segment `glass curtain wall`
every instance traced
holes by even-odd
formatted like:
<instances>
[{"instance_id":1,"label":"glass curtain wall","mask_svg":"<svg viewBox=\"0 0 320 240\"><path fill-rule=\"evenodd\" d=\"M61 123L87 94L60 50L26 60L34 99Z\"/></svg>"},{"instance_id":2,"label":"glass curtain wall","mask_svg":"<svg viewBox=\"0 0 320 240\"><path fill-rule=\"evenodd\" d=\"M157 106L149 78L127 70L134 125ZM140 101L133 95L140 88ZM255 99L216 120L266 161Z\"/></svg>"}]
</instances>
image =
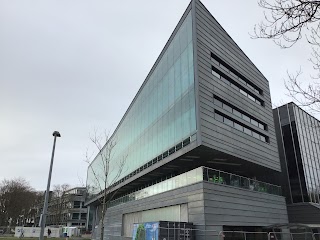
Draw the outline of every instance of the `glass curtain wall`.
<instances>
[{"instance_id":1,"label":"glass curtain wall","mask_svg":"<svg viewBox=\"0 0 320 240\"><path fill-rule=\"evenodd\" d=\"M310 202L320 203L319 199L320 181L320 125L318 120L308 114L304 111L298 107L292 104L294 107L294 111L297 129L297 138L299 139L300 147L300 151L302 162L304 177L303 181L305 182L306 191L308 195L306 200Z\"/></svg>"},{"instance_id":2,"label":"glass curtain wall","mask_svg":"<svg viewBox=\"0 0 320 240\"><path fill-rule=\"evenodd\" d=\"M291 191L291 196L287 196L287 200L292 199L292 203L309 202L320 203L319 197L320 191L320 126L319 121L294 104L290 103L279 108L279 112L281 127L283 144L285 153L285 159L287 167L290 187Z\"/></svg>"},{"instance_id":3,"label":"glass curtain wall","mask_svg":"<svg viewBox=\"0 0 320 240\"><path fill-rule=\"evenodd\" d=\"M192 134L196 131L195 99L194 86L193 48L192 41L192 18L190 12L184 20L173 39L152 72L149 76L136 96L130 108L118 126L112 137L112 141L116 143L112 151L112 159L110 163L110 172L108 178L110 184L118 172L117 168L120 160L125 158L125 166L118 180L146 163ZM104 164L100 156L97 156L88 168L87 181L87 187L92 195L102 190L99 186L103 186L104 179L103 168Z\"/></svg>"}]
</instances>

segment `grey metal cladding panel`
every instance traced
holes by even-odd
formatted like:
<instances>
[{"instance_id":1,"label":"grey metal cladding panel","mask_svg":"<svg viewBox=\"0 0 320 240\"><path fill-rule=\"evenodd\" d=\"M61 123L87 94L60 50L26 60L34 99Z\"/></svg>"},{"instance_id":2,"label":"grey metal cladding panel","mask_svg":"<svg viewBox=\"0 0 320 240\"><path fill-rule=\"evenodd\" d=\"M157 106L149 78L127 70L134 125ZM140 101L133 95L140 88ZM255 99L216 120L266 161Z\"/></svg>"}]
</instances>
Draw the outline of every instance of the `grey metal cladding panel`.
<instances>
[{"instance_id":1,"label":"grey metal cladding panel","mask_svg":"<svg viewBox=\"0 0 320 240\"><path fill-rule=\"evenodd\" d=\"M236 67L236 71L237 70L244 75L249 75L254 79L259 81L261 85L266 85L267 81L265 78L245 54L232 39L228 34L221 26L213 17L209 12L202 4L197 1L196 8L197 29L197 33L198 39L205 38L210 39L209 43L211 42L215 42L215 46L211 45L213 49L220 51L221 56L227 63L230 62L232 66Z\"/></svg>"},{"instance_id":2,"label":"grey metal cladding panel","mask_svg":"<svg viewBox=\"0 0 320 240\"><path fill-rule=\"evenodd\" d=\"M166 192L149 197L142 199L130 202L113 207L107 210L112 214L119 212L123 213L127 213L140 211L169 206L176 205L184 203L188 203L188 208L194 208L192 207L198 208L203 206L203 182L199 183Z\"/></svg>"},{"instance_id":3,"label":"grey metal cladding panel","mask_svg":"<svg viewBox=\"0 0 320 240\"><path fill-rule=\"evenodd\" d=\"M218 79L214 79L214 77L211 73L211 65L208 61L210 54L205 47L199 45L197 55L198 53L199 98L200 129L202 138L202 143L207 146L256 163L280 171L280 164L279 160L275 133L271 107L270 97L265 89L260 85L256 84L264 90L264 96L257 96L265 100L265 106L263 107L255 103L243 96L238 92ZM216 95L227 101L268 125L268 131L266 132L260 129L252 127L263 134L267 135L270 139L270 143L265 143L245 134L225 126L224 127L214 119L213 111L216 107L212 104L213 100L213 95ZM229 114L232 117L236 119L236 117ZM241 122L242 120L237 119Z\"/></svg>"},{"instance_id":4,"label":"grey metal cladding panel","mask_svg":"<svg viewBox=\"0 0 320 240\"><path fill-rule=\"evenodd\" d=\"M244 99L248 102L247 105L262 113L265 112L266 114L269 113L267 117L271 119L272 117L269 111L271 111L271 106L270 95L268 95L265 91L263 96L255 94L250 90L248 90L252 95L256 95L258 98L262 99L265 103L265 107L263 107L256 103L243 96L238 92L230 86L225 84L223 81L214 77L211 72L211 62L206 60L203 51L202 53L199 47L198 56L198 64L199 84L205 84L205 82L211 83L212 85L211 90L213 87L213 91L215 91L215 88L219 88L223 91L224 90L225 92L228 88L228 92L231 91L238 95L240 99ZM249 106L248 103L252 103ZM237 84L241 85L239 82ZM250 107L248 110L250 111ZM224 88L221 87L224 86Z\"/></svg>"},{"instance_id":5,"label":"grey metal cladding panel","mask_svg":"<svg viewBox=\"0 0 320 240\"><path fill-rule=\"evenodd\" d=\"M206 58L205 53L200 49L202 48L198 48L198 63L200 83L207 81L215 85L218 83L223 83L223 85L227 86L220 80L214 77L211 72L211 66L213 65L210 60L206 60ZM249 90L252 94L263 100L265 104L265 108L261 108L264 112L266 109L271 110L271 102L270 95L265 92L264 92L263 96L256 94L250 90ZM259 106L260 107L259 105L253 102L251 103L255 106ZM230 90L235 91L234 89L229 86L228 87ZM239 85L243 85L239 82L240 81L234 80L237 81ZM243 96L241 94L241 98L248 99ZM244 88L248 89L247 87Z\"/></svg>"},{"instance_id":6,"label":"grey metal cladding panel","mask_svg":"<svg viewBox=\"0 0 320 240\"><path fill-rule=\"evenodd\" d=\"M244 189L240 189L229 186L213 184L214 183L204 183L205 209L205 214L206 224L211 225L217 224L228 225L233 225L235 222L238 226L240 221L242 225L264 225L264 226L277 223L287 223L288 220L285 201L284 197L251 191Z\"/></svg>"},{"instance_id":7,"label":"grey metal cladding panel","mask_svg":"<svg viewBox=\"0 0 320 240\"><path fill-rule=\"evenodd\" d=\"M258 106L257 107L255 103L251 103L251 101L243 96L235 90L227 86L223 86L222 83L215 82L212 79L211 82L207 81L203 81L199 84L199 88L200 100L204 99L213 103L214 95L219 97L223 99L232 105L252 116L264 123L270 128L269 133L275 134L273 119L272 116L266 116L268 111L264 107ZM200 78L204 77L200 71L199 73ZM210 85L213 86L214 87L210 87ZM267 132L264 134L268 134ZM214 90L211 89L214 88Z\"/></svg>"},{"instance_id":8,"label":"grey metal cladding panel","mask_svg":"<svg viewBox=\"0 0 320 240\"><path fill-rule=\"evenodd\" d=\"M254 152L261 151L263 155L264 151L266 154L270 155L278 161L278 154L270 144L254 138L251 136L229 126L223 123L221 123L215 120L210 116L206 117L204 113L203 115L201 129L203 134L201 135L206 135L211 136L213 140L217 138L217 140L222 140L224 139L228 141L232 141L234 140L238 142L244 144L249 145L250 148L246 148L245 145L241 147L249 152L253 152L252 148L250 147L254 147ZM234 147L239 147L238 145Z\"/></svg>"},{"instance_id":9,"label":"grey metal cladding panel","mask_svg":"<svg viewBox=\"0 0 320 240\"><path fill-rule=\"evenodd\" d=\"M201 65L203 65L199 62L199 89L200 98L202 97L211 98L213 101L213 96L215 95L225 100L234 106L245 111L250 115L267 124L269 128L269 133L271 130L274 134L274 124L272 114L271 103L267 104L263 107L253 102L241 94L230 86L226 85L225 83L220 80L215 78L209 71L208 69L204 69Z\"/></svg>"},{"instance_id":10,"label":"grey metal cladding panel","mask_svg":"<svg viewBox=\"0 0 320 240\"><path fill-rule=\"evenodd\" d=\"M277 171L281 170L279 165L278 164L274 162L272 158L268 157L267 153L264 153L264 157L261 152L255 151L251 151L245 150L249 148L248 146L245 146L245 142L240 143L235 140L236 139L227 141L229 139L222 136L219 136L219 138L213 139L204 134L203 136L202 134L203 142L203 146L207 146L230 155L236 157L243 159L244 159L253 163L273 169ZM250 144L249 142L246 144ZM237 145L236 147L234 146Z\"/></svg>"},{"instance_id":11,"label":"grey metal cladding panel","mask_svg":"<svg viewBox=\"0 0 320 240\"><path fill-rule=\"evenodd\" d=\"M212 79L216 79L216 83L222 81L215 78L213 78L211 71L211 66L213 65L222 71L224 70L220 68L219 67L212 63L212 61L207 59L206 52L202 51L202 50L199 46L198 51L198 62L199 74L202 74L201 78L200 83L203 82L207 81L212 82ZM265 105L267 109L271 109L271 99L269 94L264 91L264 95L257 94L250 89L232 76L228 73L224 73L228 76L249 91L250 91L251 94L264 101ZM234 90L234 89L229 86L230 89Z\"/></svg>"},{"instance_id":12,"label":"grey metal cladding panel","mask_svg":"<svg viewBox=\"0 0 320 240\"><path fill-rule=\"evenodd\" d=\"M270 139L270 143L266 143L256 139L246 134L229 127L215 120L213 112L214 106L210 100L210 95L203 92L208 92L208 88L206 89L200 87L200 110L201 132L203 144L219 150L223 150L227 147L229 152L236 156L246 159L252 159L252 161L258 162L263 165L267 165L276 170L280 170L280 164L277 150L277 146L275 134L273 127L269 122L261 120L269 125L269 132L265 132L261 129L257 129L258 131L267 135ZM265 118L253 114L252 115L259 119L263 119ZM223 108L218 110L224 112ZM231 116L235 119L237 117Z\"/></svg>"},{"instance_id":13,"label":"grey metal cladding panel","mask_svg":"<svg viewBox=\"0 0 320 240\"><path fill-rule=\"evenodd\" d=\"M123 214L141 211L175 205L186 203L188 204L188 217L191 222L202 225L204 224L204 214L203 187L203 183L201 182L195 184L184 187L159 194L143 199L130 202L113 207L107 210L106 219L106 232L112 235L121 235L122 227L122 218Z\"/></svg>"}]
</instances>

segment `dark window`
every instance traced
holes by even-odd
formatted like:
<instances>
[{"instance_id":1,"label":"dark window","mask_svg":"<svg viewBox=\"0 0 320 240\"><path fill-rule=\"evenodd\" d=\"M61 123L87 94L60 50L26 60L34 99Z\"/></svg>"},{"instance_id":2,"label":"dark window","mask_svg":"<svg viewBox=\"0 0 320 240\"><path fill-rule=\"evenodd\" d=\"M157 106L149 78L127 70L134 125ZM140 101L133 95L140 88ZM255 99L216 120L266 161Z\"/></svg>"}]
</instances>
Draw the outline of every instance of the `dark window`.
<instances>
[{"instance_id":1,"label":"dark window","mask_svg":"<svg viewBox=\"0 0 320 240\"><path fill-rule=\"evenodd\" d=\"M239 81L244 85L248 85L247 84L244 80L239 77Z\"/></svg>"},{"instance_id":2,"label":"dark window","mask_svg":"<svg viewBox=\"0 0 320 240\"><path fill-rule=\"evenodd\" d=\"M220 67L225 71L228 73L229 73L229 69L224 66L221 64Z\"/></svg>"},{"instance_id":3,"label":"dark window","mask_svg":"<svg viewBox=\"0 0 320 240\"><path fill-rule=\"evenodd\" d=\"M231 82L231 87L237 90L238 92L240 90L238 86L237 86L232 83Z\"/></svg>"},{"instance_id":4,"label":"dark window","mask_svg":"<svg viewBox=\"0 0 320 240\"><path fill-rule=\"evenodd\" d=\"M252 135L252 131L249 129L245 127L244 128L244 132L247 134Z\"/></svg>"},{"instance_id":5,"label":"dark window","mask_svg":"<svg viewBox=\"0 0 320 240\"><path fill-rule=\"evenodd\" d=\"M222 108L222 102L216 99L214 99L214 103L218 106Z\"/></svg>"},{"instance_id":6,"label":"dark window","mask_svg":"<svg viewBox=\"0 0 320 240\"><path fill-rule=\"evenodd\" d=\"M212 73L215 77L220 78L220 74L213 70L212 69Z\"/></svg>"},{"instance_id":7,"label":"dark window","mask_svg":"<svg viewBox=\"0 0 320 240\"><path fill-rule=\"evenodd\" d=\"M234 109L233 110L233 114L241 118L242 116L242 114L238 111Z\"/></svg>"},{"instance_id":8,"label":"dark window","mask_svg":"<svg viewBox=\"0 0 320 240\"><path fill-rule=\"evenodd\" d=\"M243 114L242 113L242 117L245 121L250 122L250 118L247 116Z\"/></svg>"},{"instance_id":9,"label":"dark window","mask_svg":"<svg viewBox=\"0 0 320 240\"><path fill-rule=\"evenodd\" d=\"M241 89L240 88L240 93L247 97L248 95L246 92Z\"/></svg>"},{"instance_id":10,"label":"dark window","mask_svg":"<svg viewBox=\"0 0 320 240\"><path fill-rule=\"evenodd\" d=\"M80 208L80 201L74 201L74 208Z\"/></svg>"},{"instance_id":11,"label":"dark window","mask_svg":"<svg viewBox=\"0 0 320 240\"><path fill-rule=\"evenodd\" d=\"M225 78L221 76L221 80L228 85L230 85L230 81Z\"/></svg>"},{"instance_id":12,"label":"dark window","mask_svg":"<svg viewBox=\"0 0 320 240\"><path fill-rule=\"evenodd\" d=\"M228 125L233 127L233 121L229 120L231 119L224 118L224 123L226 123Z\"/></svg>"},{"instance_id":13,"label":"dark window","mask_svg":"<svg viewBox=\"0 0 320 240\"><path fill-rule=\"evenodd\" d=\"M219 66L220 64L218 61L213 58L211 58L211 61L215 64Z\"/></svg>"},{"instance_id":14,"label":"dark window","mask_svg":"<svg viewBox=\"0 0 320 240\"><path fill-rule=\"evenodd\" d=\"M258 127L258 125L259 125L257 121L253 119L251 119L251 124L253 124L253 125Z\"/></svg>"},{"instance_id":15,"label":"dark window","mask_svg":"<svg viewBox=\"0 0 320 240\"><path fill-rule=\"evenodd\" d=\"M215 119L218 121L223 122L223 116L219 115L221 114L215 113Z\"/></svg>"},{"instance_id":16,"label":"dark window","mask_svg":"<svg viewBox=\"0 0 320 240\"><path fill-rule=\"evenodd\" d=\"M239 125L241 124L235 123L234 122L234 127L238 130L243 131L243 126Z\"/></svg>"},{"instance_id":17,"label":"dark window","mask_svg":"<svg viewBox=\"0 0 320 240\"><path fill-rule=\"evenodd\" d=\"M260 135L257 133L253 131L252 132L252 136L258 139L260 139Z\"/></svg>"},{"instance_id":18,"label":"dark window","mask_svg":"<svg viewBox=\"0 0 320 240\"><path fill-rule=\"evenodd\" d=\"M253 101L255 102L256 100L254 97L249 94L248 93L248 98Z\"/></svg>"},{"instance_id":19,"label":"dark window","mask_svg":"<svg viewBox=\"0 0 320 240\"><path fill-rule=\"evenodd\" d=\"M260 125L258 125L260 129L265 129L264 125L260 123L258 124Z\"/></svg>"},{"instance_id":20,"label":"dark window","mask_svg":"<svg viewBox=\"0 0 320 240\"><path fill-rule=\"evenodd\" d=\"M232 113L232 108L229 106L225 104L223 104L223 109L225 109L227 111Z\"/></svg>"}]
</instances>

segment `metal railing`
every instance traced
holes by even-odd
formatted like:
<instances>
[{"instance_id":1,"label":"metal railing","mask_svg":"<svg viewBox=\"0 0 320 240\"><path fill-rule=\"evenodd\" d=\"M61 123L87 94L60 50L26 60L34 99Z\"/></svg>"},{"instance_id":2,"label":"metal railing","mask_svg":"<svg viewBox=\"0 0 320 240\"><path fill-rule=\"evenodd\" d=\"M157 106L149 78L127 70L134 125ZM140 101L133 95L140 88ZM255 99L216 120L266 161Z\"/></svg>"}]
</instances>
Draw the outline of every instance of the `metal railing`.
<instances>
[{"instance_id":1,"label":"metal railing","mask_svg":"<svg viewBox=\"0 0 320 240\"><path fill-rule=\"evenodd\" d=\"M219 170L206 167L200 167L187 172L186 172L150 186L118 198L110 202L110 207L118 205L124 203L141 199L161 193L203 181L211 182L217 184L222 184L240 188L247 189L254 191L266 193L276 195L281 195L281 187L273 184L263 182L238 175L226 172Z\"/></svg>"},{"instance_id":2,"label":"metal railing","mask_svg":"<svg viewBox=\"0 0 320 240\"><path fill-rule=\"evenodd\" d=\"M280 195L281 197L281 187L276 185L259 181L255 179L252 179L238 175L226 172L220 170L212 169L207 167L203 167L203 168L204 181L212 182L218 184L223 184L240 188L249 189L249 190L261 192L276 195Z\"/></svg>"},{"instance_id":3,"label":"metal railing","mask_svg":"<svg viewBox=\"0 0 320 240\"><path fill-rule=\"evenodd\" d=\"M194 228L187 227L179 228L169 228L160 227L153 229L142 229L138 232L135 232L135 235L131 237L126 237L129 239L142 240L164 240L162 239L171 240L318 240L320 236L320 233L304 232L299 233L281 232L260 232L238 231L228 231L206 230ZM124 236L118 236L108 235L107 238L109 240L118 239L120 238L124 239Z\"/></svg>"}]
</instances>

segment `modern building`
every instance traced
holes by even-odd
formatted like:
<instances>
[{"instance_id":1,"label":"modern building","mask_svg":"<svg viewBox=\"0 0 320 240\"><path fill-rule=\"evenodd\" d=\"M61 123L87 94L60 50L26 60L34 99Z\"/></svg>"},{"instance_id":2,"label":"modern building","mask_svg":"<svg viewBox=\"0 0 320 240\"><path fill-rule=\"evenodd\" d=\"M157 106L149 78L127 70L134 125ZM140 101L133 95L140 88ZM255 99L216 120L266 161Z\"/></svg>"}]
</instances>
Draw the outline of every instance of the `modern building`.
<instances>
[{"instance_id":1,"label":"modern building","mask_svg":"<svg viewBox=\"0 0 320 240\"><path fill-rule=\"evenodd\" d=\"M295 104L291 102L273 110L275 124L282 170L282 186L283 192L286 197L289 221L291 223L298 223L309 224L309 226L320 227L320 201L319 197L320 189L320 121L310 115Z\"/></svg>"},{"instance_id":2,"label":"modern building","mask_svg":"<svg viewBox=\"0 0 320 240\"><path fill-rule=\"evenodd\" d=\"M87 230L87 208L84 204L86 196L86 187L76 187L63 192L57 196L53 191L49 196L48 209L48 215L46 219L46 226L75 226L84 231ZM43 207L43 201L39 206L37 213L36 219L36 223L39 223Z\"/></svg>"},{"instance_id":3,"label":"modern building","mask_svg":"<svg viewBox=\"0 0 320 240\"><path fill-rule=\"evenodd\" d=\"M109 167L114 170L108 175L110 183L118 172L117 165L122 159L126 158L125 167L116 182L109 188L114 197L109 206L105 221L105 238L120 239L132 236L132 228L134 223L158 221L192 222L198 230L237 230L260 231L271 224L284 224L288 222L285 198L281 194L281 188L277 186L281 169L273 120L268 80L262 74L199 0L192 0L116 129L111 138L117 142L112 151L113 157ZM102 174L103 161L99 154L88 168L87 183L89 194L86 204L94 214L93 225L98 225L99 215L101 211L99 183L104 182L96 177Z\"/></svg>"}]
</instances>

